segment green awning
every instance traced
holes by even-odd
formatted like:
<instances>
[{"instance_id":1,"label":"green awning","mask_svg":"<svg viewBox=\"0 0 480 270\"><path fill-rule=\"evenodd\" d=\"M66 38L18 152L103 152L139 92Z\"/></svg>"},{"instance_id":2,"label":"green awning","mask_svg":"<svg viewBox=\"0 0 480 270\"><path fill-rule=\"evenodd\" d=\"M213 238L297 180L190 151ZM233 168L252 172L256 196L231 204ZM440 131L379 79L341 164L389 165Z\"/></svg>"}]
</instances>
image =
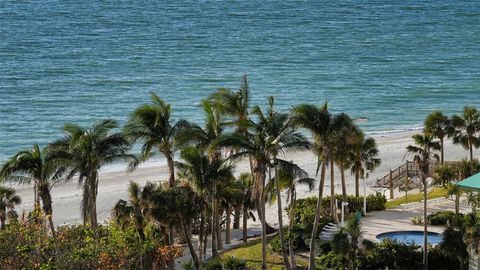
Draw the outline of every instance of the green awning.
<instances>
[{"instance_id":1,"label":"green awning","mask_svg":"<svg viewBox=\"0 0 480 270\"><path fill-rule=\"evenodd\" d=\"M478 173L457 183L455 184L458 186L463 189L466 189L476 191L480 191L480 173Z\"/></svg>"}]
</instances>

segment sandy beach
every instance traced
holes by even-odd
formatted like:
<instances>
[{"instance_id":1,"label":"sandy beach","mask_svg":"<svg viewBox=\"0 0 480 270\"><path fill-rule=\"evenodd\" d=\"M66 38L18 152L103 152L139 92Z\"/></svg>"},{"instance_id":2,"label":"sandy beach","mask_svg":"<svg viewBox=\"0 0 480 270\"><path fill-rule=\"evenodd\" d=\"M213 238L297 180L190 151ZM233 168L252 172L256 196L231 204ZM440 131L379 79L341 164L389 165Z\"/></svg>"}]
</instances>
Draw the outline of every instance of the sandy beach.
<instances>
[{"instance_id":1,"label":"sandy beach","mask_svg":"<svg viewBox=\"0 0 480 270\"><path fill-rule=\"evenodd\" d=\"M120 171L105 171L100 174L99 191L97 202L97 209L100 221L108 220L112 207L120 199L127 199L127 187L130 180L143 184L148 181L161 181L167 179L167 170L165 164L159 161L142 164L135 172L128 173L119 166ZM368 181L367 194L382 190L375 190L371 187L376 179L387 174L390 169L395 169L405 161L406 146L412 143L411 136L416 132L393 133L373 136L377 141L382 162L381 166L371 173ZM53 202L53 217L56 225L77 223L81 222L80 211L79 207L82 195L82 190L75 178L69 182L57 184L52 190ZM316 159L311 152L305 151L291 154L282 158L294 161L308 172L310 176L315 177ZM25 185L13 185L24 202L17 209L18 213L31 210L33 203L33 194L32 187ZM467 157L467 151L460 146L446 142L445 160L457 160ZM276 204L267 205L267 221L275 227L278 219L276 211ZM311 192L305 187L299 187L298 192L299 199L317 194L316 189ZM354 177L346 172L348 194L354 193ZM248 162L240 162L236 169L236 174L248 171ZM341 192L339 173L336 169L336 183L335 188L337 193ZM330 185L328 180L325 186L325 193L330 194ZM257 227L257 224L250 224Z\"/></svg>"}]
</instances>

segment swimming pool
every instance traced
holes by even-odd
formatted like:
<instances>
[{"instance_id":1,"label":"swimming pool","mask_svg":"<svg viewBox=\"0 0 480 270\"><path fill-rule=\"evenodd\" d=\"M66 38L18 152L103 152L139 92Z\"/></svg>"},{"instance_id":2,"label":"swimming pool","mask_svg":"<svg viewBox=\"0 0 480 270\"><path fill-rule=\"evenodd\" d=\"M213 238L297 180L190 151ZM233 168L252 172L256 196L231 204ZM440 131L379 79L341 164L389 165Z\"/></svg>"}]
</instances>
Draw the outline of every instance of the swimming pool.
<instances>
[{"instance_id":1,"label":"swimming pool","mask_svg":"<svg viewBox=\"0 0 480 270\"><path fill-rule=\"evenodd\" d=\"M391 232L381 233L376 236L377 239L381 241L388 238L403 243L414 243L418 245L423 245L423 231L393 231ZM442 235L438 233L428 232L428 244L439 244L443 239Z\"/></svg>"}]
</instances>

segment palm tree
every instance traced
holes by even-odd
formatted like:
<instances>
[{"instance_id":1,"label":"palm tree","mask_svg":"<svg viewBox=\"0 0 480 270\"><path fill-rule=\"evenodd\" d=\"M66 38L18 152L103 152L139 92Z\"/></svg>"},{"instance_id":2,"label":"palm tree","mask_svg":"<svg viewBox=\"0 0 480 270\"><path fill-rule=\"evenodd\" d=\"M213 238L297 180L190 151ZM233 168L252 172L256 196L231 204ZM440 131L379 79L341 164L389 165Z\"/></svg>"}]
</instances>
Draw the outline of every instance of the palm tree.
<instances>
[{"instance_id":1,"label":"palm tree","mask_svg":"<svg viewBox=\"0 0 480 270\"><path fill-rule=\"evenodd\" d=\"M336 164L339 169L341 178L342 192L342 200L346 202L347 193L346 188L345 169L350 167L350 163L349 159L353 152L356 145L363 140L363 134L359 128L355 124L354 126L353 120L347 120L349 119L348 115L345 115L347 128L343 128L336 134L332 148L334 164Z\"/></svg>"},{"instance_id":2,"label":"palm tree","mask_svg":"<svg viewBox=\"0 0 480 270\"><path fill-rule=\"evenodd\" d=\"M442 251L447 255L458 260L460 265L460 270L464 268L468 261L468 254L467 247L463 240L463 235L462 231L457 230L450 226L448 226L444 231L442 235L442 241L439 245Z\"/></svg>"},{"instance_id":3,"label":"palm tree","mask_svg":"<svg viewBox=\"0 0 480 270\"><path fill-rule=\"evenodd\" d=\"M21 199L18 195L17 197L15 190L13 188L9 188L1 186L0 187L0 229L4 231L5 227L6 219L8 212L13 212L15 207L15 205L19 205L21 203Z\"/></svg>"},{"instance_id":4,"label":"palm tree","mask_svg":"<svg viewBox=\"0 0 480 270\"><path fill-rule=\"evenodd\" d=\"M447 189L447 195L455 197L455 212L458 216L459 212L459 205L461 193L461 190L452 182L458 180L458 174L454 167L447 164L437 167L433 175L433 184L440 184Z\"/></svg>"},{"instance_id":5,"label":"palm tree","mask_svg":"<svg viewBox=\"0 0 480 270\"><path fill-rule=\"evenodd\" d=\"M278 179L278 188L282 191L287 189L287 202L290 201L290 204L288 208L290 210L289 214L290 220L289 218L288 234L289 236L288 241L288 245L292 269L296 269L296 264L295 257L292 240L292 232L295 220L294 217L294 213L296 205L296 200L297 194L296 189L298 185L307 185L310 191L313 189L316 180L312 178L309 178L307 173L302 169L292 162L286 163L279 164L278 175L275 175L275 182L271 182L267 185L266 189L270 199L270 201L275 201L278 195L277 186L273 183L277 183L277 177Z\"/></svg>"},{"instance_id":6,"label":"palm tree","mask_svg":"<svg viewBox=\"0 0 480 270\"><path fill-rule=\"evenodd\" d=\"M158 95L152 92L151 95L152 104L144 104L137 108L131 115L129 120L124 128L124 135L133 143L142 142L141 161L145 161L157 150L166 157L169 173L169 187L175 186L174 157L174 153L178 146L177 137L183 128L188 127L188 122L184 120L180 120L173 124L171 122L171 106L163 101Z\"/></svg>"},{"instance_id":7,"label":"palm tree","mask_svg":"<svg viewBox=\"0 0 480 270\"><path fill-rule=\"evenodd\" d=\"M449 136L453 132L450 119L440 111L434 111L425 118L424 125L424 129L425 133L430 135L434 138L439 139L440 145L440 150L441 154L440 157L440 161L443 165L444 161L444 141L445 137Z\"/></svg>"},{"instance_id":8,"label":"palm tree","mask_svg":"<svg viewBox=\"0 0 480 270\"><path fill-rule=\"evenodd\" d=\"M428 190L427 181L427 176L429 171L430 161L433 159L439 161L439 155L433 152L440 150L440 143L433 141L432 135L422 134L417 134L412 136L414 141L415 145L411 145L407 146L407 153L413 155L414 162L416 163L419 168L420 176L423 185L424 199L424 243L423 249L424 251L423 260L424 270L428 269L428 240L427 221L427 188Z\"/></svg>"},{"instance_id":9,"label":"palm tree","mask_svg":"<svg viewBox=\"0 0 480 270\"><path fill-rule=\"evenodd\" d=\"M244 75L240 89L237 91L233 91L227 88L220 88L214 93L210 95L209 100L212 103L224 114L233 118L233 120L225 123L236 127L236 132L246 137L247 137L248 133L249 121L249 95L250 97L247 75Z\"/></svg>"},{"instance_id":10,"label":"palm tree","mask_svg":"<svg viewBox=\"0 0 480 270\"><path fill-rule=\"evenodd\" d=\"M196 269L200 269L200 265L199 263L201 259L197 254L193 246L193 245L190 233L193 220L197 219L203 207L203 199L198 196L188 185L178 185L180 186L171 187L162 191L155 193L152 199L153 204L150 211L153 218L159 222L164 223L168 223L170 227L173 227L176 223L182 228L185 239L186 239L190 254Z\"/></svg>"},{"instance_id":11,"label":"palm tree","mask_svg":"<svg viewBox=\"0 0 480 270\"><path fill-rule=\"evenodd\" d=\"M346 227L342 228L339 232L334 235L332 242L332 250L338 253L343 254L347 257L348 263L348 269L356 269L355 262L359 247L359 241L362 235L360 225L360 221L353 215L348 221Z\"/></svg>"},{"instance_id":12,"label":"palm tree","mask_svg":"<svg viewBox=\"0 0 480 270\"><path fill-rule=\"evenodd\" d=\"M70 179L78 175L78 181L83 187L83 196L81 204L81 212L85 224L89 224L93 229L98 225L97 216L96 201L98 193L99 171L102 166L120 160L132 160L136 157L126 153L130 146L127 139L120 133L112 133L112 130L118 127L117 122L111 119L106 119L95 123L91 127L87 128L74 124L66 124L64 127L65 137L49 145L47 159L52 160L57 164L61 165L64 170L68 171L65 178Z\"/></svg>"},{"instance_id":13,"label":"palm tree","mask_svg":"<svg viewBox=\"0 0 480 270\"><path fill-rule=\"evenodd\" d=\"M145 242L145 235L144 230L148 216L148 212L151 202L152 198L157 190L157 186L151 182L147 182L142 189L138 184L134 182L130 182L128 190L129 196L128 202L124 200L119 200L115 205L112 211L113 217L115 221L119 224L124 225L128 224L132 222L134 225L141 240Z\"/></svg>"},{"instance_id":14,"label":"palm tree","mask_svg":"<svg viewBox=\"0 0 480 270\"><path fill-rule=\"evenodd\" d=\"M223 115L218 107L219 105L206 100L202 102L202 107L204 111L205 119L205 124L204 128L194 124L192 124L185 128L178 134L177 139L178 142L183 144L194 143L195 147L208 154L208 159L216 164L221 157L221 153L220 149L211 147L211 144L220 136L223 131L224 127ZM214 249L223 249L223 245L221 237L220 215L219 212L220 202L218 197L210 197L214 200L212 205L213 215L213 222L212 229L215 234L212 238L218 242L214 245Z\"/></svg>"},{"instance_id":15,"label":"palm tree","mask_svg":"<svg viewBox=\"0 0 480 270\"><path fill-rule=\"evenodd\" d=\"M279 154L289 151L308 148L308 143L301 134L295 132L292 128L288 127L282 119L287 120L288 116L273 111L273 99L269 98L270 108L266 116L258 106L253 109L252 112L258 120L255 122L251 121L250 125L252 130L248 137L243 136L237 133L222 136L214 143L213 147L226 146L239 150L226 159L229 161L236 161L245 157L250 158L251 156L254 166L254 196L256 200L257 208L262 225L262 269L266 269L266 232L265 209L265 188L267 173L271 164L276 164L283 161L277 158ZM282 249L286 268L289 269L288 257L286 253L286 249ZM280 215L279 218L280 235L282 235L283 230ZM281 208L279 214L281 215Z\"/></svg>"},{"instance_id":16,"label":"palm tree","mask_svg":"<svg viewBox=\"0 0 480 270\"><path fill-rule=\"evenodd\" d=\"M354 146L350 154L349 160L351 164L351 172L355 177L355 196L359 198L359 182L360 178L365 178L367 171L372 171L379 166L380 166L381 162L380 158L378 158L379 151L376 144L375 139L371 138L365 138L364 134L360 132L359 137L360 138Z\"/></svg>"},{"instance_id":17,"label":"palm tree","mask_svg":"<svg viewBox=\"0 0 480 270\"><path fill-rule=\"evenodd\" d=\"M49 222L49 224L53 237L55 237L55 228L52 216L53 212L52 203L51 190L56 183L61 180L62 171L59 170L54 162L46 159L45 149L42 151L36 143L30 151L20 151L8 160L3 166L0 172L0 178L13 181L24 184L34 183L35 207L39 206L38 198L42 200L42 208Z\"/></svg>"},{"instance_id":18,"label":"palm tree","mask_svg":"<svg viewBox=\"0 0 480 270\"><path fill-rule=\"evenodd\" d=\"M231 166L223 165L224 161L220 158L216 159L211 159L200 149L196 147L184 147L181 152L180 157L182 161L174 162L179 172L179 177L186 180L191 183L199 197L200 197L211 202L212 212L212 256L214 257L218 256L217 245L218 243L216 238L217 236L215 225L219 219L218 214L215 210L218 209L217 203L225 187L225 183L228 183L233 177ZM200 236L201 239L199 244L203 245L203 236L207 237L203 229L205 224L201 224ZM204 219L205 207L201 208L201 223ZM200 246L199 250L203 250L203 246ZM202 257L200 253L200 258Z\"/></svg>"},{"instance_id":19,"label":"palm tree","mask_svg":"<svg viewBox=\"0 0 480 270\"><path fill-rule=\"evenodd\" d=\"M323 196L323 190L325 179L326 166L333 160L332 153L331 144L335 137L336 133L340 131L347 126L351 119L347 118L346 115L342 114L334 116L329 113L327 102L321 108L310 104L303 104L293 108L293 123L296 125L306 129L312 134L314 142L313 145L313 150L317 157L317 174L320 167L321 168L320 181L319 185L318 198L316 209L315 217L310 245L309 264L309 270L315 269L315 241L318 235L318 227L320 218L321 204Z\"/></svg>"},{"instance_id":20,"label":"palm tree","mask_svg":"<svg viewBox=\"0 0 480 270\"><path fill-rule=\"evenodd\" d=\"M480 114L475 107L465 107L462 116L453 115L451 121L452 125L455 129L453 136L453 143L462 145L465 149L469 150L470 156L470 161L473 161L473 147L478 148L480 145L480 139L478 135L480 131Z\"/></svg>"}]
</instances>

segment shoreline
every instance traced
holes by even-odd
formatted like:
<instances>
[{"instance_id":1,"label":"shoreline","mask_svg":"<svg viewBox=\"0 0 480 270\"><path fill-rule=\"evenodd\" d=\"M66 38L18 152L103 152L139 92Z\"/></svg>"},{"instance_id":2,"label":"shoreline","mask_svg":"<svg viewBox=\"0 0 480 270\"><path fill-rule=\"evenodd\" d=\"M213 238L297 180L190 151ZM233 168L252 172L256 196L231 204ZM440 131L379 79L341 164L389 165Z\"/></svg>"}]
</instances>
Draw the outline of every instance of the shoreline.
<instances>
[{"instance_id":1,"label":"shoreline","mask_svg":"<svg viewBox=\"0 0 480 270\"><path fill-rule=\"evenodd\" d=\"M130 181L134 181L142 185L149 181L156 182L168 179L167 166L160 160L142 163L134 172L129 173L124 170L111 171L107 169L100 172L99 189L97 203L98 221L103 222L108 220L110 212L116 202L120 199L127 199L127 187ZM405 161L406 146L412 143L411 137L417 131L405 131L385 134L371 135L377 142L380 151L379 155L382 161L380 167L370 174L367 183L367 194L383 191L368 187L378 178L387 174L390 169L395 169ZM53 217L56 225L74 224L81 222L79 205L82 197L82 190L75 178L66 183L59 183L52 189L53 209ZM310 151L299 151L285 155L284 159L292 160L309 173L310 177L315 177L316 165L316 159ZM33 201L33 192L31 186L8 183L6 184L17 189L17 194L21 196L23 202L15 209L20 215L24 211L28 212L32 209ZM447 141L445 145L445 160L458 160L467 157L468 153L462 147ZM276 226L278 221L276 204L267 205L267 220L272 226ZM306 187L300 186L297 191L299 199L317 195L317 188L310 192ZM354 193L354 179L349 172L346 172L347 191L350 195ZM248 162L242 161L236 165L235 175L248 170ZM341 193L340 175L336 167L335 172L335 193ZM330 181L326 181L324 189L325 194L330 194ZM361 182L360 194L363 194L363 186ZM254 227L260 224L249 221ZM330 180L328 172L326 178ZM394 193L397 197L398 190ZM121 165L126 168L125 164Z\"/></svg>"}]
</instances>

